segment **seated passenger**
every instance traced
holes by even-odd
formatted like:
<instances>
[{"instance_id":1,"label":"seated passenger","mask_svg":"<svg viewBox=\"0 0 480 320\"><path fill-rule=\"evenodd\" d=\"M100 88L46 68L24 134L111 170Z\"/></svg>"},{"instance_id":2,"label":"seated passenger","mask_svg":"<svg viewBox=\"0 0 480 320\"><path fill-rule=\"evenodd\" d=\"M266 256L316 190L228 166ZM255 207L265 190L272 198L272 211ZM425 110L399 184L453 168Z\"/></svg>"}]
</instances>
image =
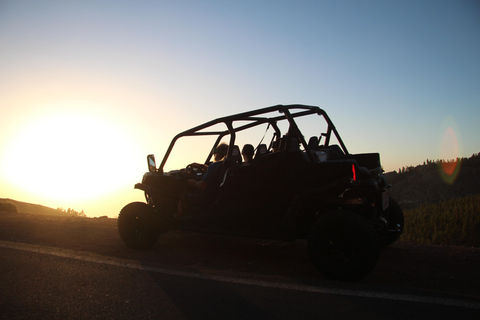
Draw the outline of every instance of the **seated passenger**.
<instances>
[{"instance_id":1,"label":"seated passenger","mask_svg":"<svg viewBox=\"0 0 480 320\"><path fill-rule=\"evenodd\" d=\"M245 144L243 148L242 149L242 154L244 161L245 164L250 164L253 158L254 152L254 147L250 144Z\"/></svg>"},{"instance_id":2,"label":"seated passenger","mask_svg":"<svg viewBox=\"0 0 480 320\"><path fill-rule=\"evenodd\" d=\"M279 140L274 141L272 147L272 152L274 153L279 151L280 150L281 140L282 139L277 139Z\"/></svg>"}]
</instances>

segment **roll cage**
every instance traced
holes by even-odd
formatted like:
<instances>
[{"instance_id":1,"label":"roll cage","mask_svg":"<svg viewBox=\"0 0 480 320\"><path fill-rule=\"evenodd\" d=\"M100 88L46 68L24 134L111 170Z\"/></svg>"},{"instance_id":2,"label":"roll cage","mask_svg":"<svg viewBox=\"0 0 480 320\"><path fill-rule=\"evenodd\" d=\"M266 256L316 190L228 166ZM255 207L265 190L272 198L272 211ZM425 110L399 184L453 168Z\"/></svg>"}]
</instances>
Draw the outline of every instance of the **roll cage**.
<instances>
[{"instance_id":1,"label":"roll cage","mask_svg":"<svg viewBox=\"0 0 480 320\"><path fill-rule=\"evenodd\" d=\"M172 140L158 169L158 172L163 172L163 169L175 144L179 138L191 136L218 136L210 151L205 163L207 163L212 156L216 147L224 137L230 135L227 158L232 156L233 149L232 147L235 143L236 133L264 124L266 124L274 129L274 137L278 138L282 137L282 132L277 124L286 120L289 124L288 131L284 133L291 137L296 137L298 141L303 147L309 159L313 161L314 157L310 148L295 120L297 118L315 114L323 118L327 124L326 132L320 133L319 137L324 139L321 145L325 147L329 146L330 140L333 133L345 155L349 154L340 136L333 123L324 110L318 107L296 104L294 105L278 105L255 110L224 117L218 118L177 134ZM225 124L226 130L214 130L217 124ZM271 149L273 142L273 137L268 148ZM288 144L291 139L289 139L285 148L289 148ZM236 126L236 122L243 122Z\"/></svg>"}]
</instances>

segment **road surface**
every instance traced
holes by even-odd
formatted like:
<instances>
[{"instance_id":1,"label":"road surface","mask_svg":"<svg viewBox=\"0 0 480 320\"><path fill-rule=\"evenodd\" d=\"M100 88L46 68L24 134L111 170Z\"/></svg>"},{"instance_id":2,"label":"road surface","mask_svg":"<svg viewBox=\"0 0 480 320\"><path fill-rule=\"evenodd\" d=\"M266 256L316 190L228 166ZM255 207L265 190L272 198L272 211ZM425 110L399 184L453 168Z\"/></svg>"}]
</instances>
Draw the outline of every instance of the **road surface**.
<instances>
[{"instance_id":1,"label":"road surface","mask_svg":"<svg viewBox=\"0 0 480 320\"><path fill-rule=\"evenodd\" d=\"M131 260L122 259L66 249L1 241L0 246L0 255L3 261L0 267L0 286L1 290L0 311L2 319L321 319L477 319L480 314L480 302L449 295L413 290L399 290L395 287L340 283L304 278L297 281L273 279L252 275L246 279L233 272L202 272L201 268L166 268Z\"/></svg>"},{"instance_id":2,"label":"road surface","mask_svg":"<svg viewBox=\"0 0 480 320\"><path fill-rule=\"evenodd\" d=\"M139 252L126 248L119 238L112 219L26 219L2 217L0 227L0 319L370 319L480 319L480 301L475 278L470 273L469 264L443 264L442 268L429 269L429 262L436 264L442 260L434 255L436 247L428 247L431 257L419 257L417 251L425 249L401 244L385 251L375 271L363 281L355 283L331 281L319 276L309 262L302 243L287 243L173 232L166 235L151 249ZM477 250L451 249L476 263L478 256ZM402 263L408 255L413 266L409 269ZM437 276L441 276L446 280L437 284Z\"/></svg>"}]
</instances>

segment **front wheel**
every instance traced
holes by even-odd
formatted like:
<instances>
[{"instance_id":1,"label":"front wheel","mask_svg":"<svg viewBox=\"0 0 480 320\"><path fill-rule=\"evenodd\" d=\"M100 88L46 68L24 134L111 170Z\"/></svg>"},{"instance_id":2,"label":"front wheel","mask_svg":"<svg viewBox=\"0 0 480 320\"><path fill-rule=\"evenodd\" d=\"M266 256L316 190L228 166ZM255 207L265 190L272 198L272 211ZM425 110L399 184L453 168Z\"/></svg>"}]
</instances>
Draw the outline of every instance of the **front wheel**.
<instances>
[{"instance_id":1,"label":"front wheel","mask_svg":"<svg viewBox=\"0 0 480 320\"><path fill-rule=\"evenodd\" d=\"M125 206L120 213L117 221L118 231L122 240L128 247L139 250L148 248L154 245L160 236L159 223L156 218L154 210L148 204L140 202L134 202Z\"/></svg>"},{"instance_id":2,"label":"front wheel","mask_svg":"<svg viewBox=\"0 0 480 320\"><path fill-rule=\"evenodd\" d=\"M373 227L366 219L357 213L346 210L341 210L327 213L317 221L312 228L308 240L308 251L312 262L319 272L328 278L346 281L354 281L362 279L372 271L378 261L380 248L377 236Z\"/></svg>"}]
</instances>

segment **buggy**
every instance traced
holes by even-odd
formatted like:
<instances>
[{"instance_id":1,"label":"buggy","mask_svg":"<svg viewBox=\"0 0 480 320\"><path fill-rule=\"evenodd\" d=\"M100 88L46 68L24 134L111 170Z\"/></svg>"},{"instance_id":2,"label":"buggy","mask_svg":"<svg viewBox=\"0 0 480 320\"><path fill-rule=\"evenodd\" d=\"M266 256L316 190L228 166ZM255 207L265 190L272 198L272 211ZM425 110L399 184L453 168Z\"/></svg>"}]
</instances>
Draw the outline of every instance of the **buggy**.
<instances>
[{"instance_id":1,"label":"buggy","mask_svg":"<svg viewBox=\"0 0 480 320\"><path fill-rule=\"evenodd\" d=\"M319 107L302 105L277 105L216 119L177 134L171 142L158 168L153 154L147 156L148 171L134 188L144 191L146 202L133 202L123 208L118 217L118 231L125 244L133 249L144 249L153 246L161 235L171 229L290 241L306 239L310 259L319 272L328 278L351 281L362 279L372 271L378 259L381 247L388 246L398 239L404 228L404 217L401 208L390 196L378 153L350 154L335 127L325 111ZM188 180L202 180L220 142L228 143L228 151L221 164L219 184L212 187L208 197L188 185ZM254 144L255 152L252 162L244 163L240 151L241 143ZM200 202L194 212L181 212L182 199L191 195ZM196 165L189 157L194 156L203 147L205 157L204 166ZM174 157L173 152L181 140L186 147ZM172 162L174 167L184 160L185 165L166 171L167 163Z\"/></svg>"}]
</instances>

